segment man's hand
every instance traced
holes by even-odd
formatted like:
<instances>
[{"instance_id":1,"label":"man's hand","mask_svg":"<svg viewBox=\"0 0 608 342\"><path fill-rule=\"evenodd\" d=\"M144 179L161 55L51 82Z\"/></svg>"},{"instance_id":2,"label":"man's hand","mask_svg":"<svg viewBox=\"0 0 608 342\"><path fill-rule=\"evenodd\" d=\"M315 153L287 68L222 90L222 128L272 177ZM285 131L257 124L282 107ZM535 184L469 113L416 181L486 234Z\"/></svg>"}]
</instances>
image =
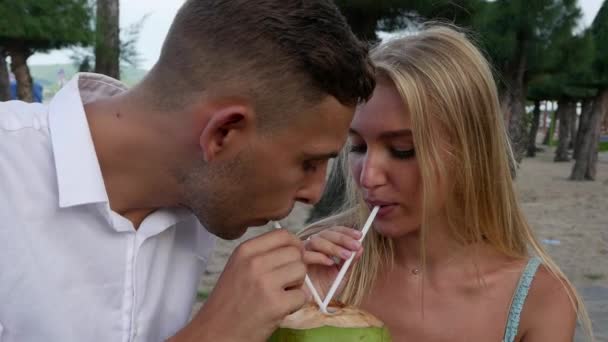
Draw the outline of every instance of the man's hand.
<instances>
[{"instance_id":1,"label":"man's hand","mask_svg":"<svg viewBox=\"0 0 608 342\"><path fill-rule=\"evenodd\" d=\"M189 325L169 341L175 342L182 341L265 341L273 332L285 316L301 308L307 302L307 295L302 288L306 271L306 267L303 261L303 249L302 242L286 230L282 229L270 232L245 242L236 249L228 261L215 287L203 307Z\"/></svg>"}]
</instances>

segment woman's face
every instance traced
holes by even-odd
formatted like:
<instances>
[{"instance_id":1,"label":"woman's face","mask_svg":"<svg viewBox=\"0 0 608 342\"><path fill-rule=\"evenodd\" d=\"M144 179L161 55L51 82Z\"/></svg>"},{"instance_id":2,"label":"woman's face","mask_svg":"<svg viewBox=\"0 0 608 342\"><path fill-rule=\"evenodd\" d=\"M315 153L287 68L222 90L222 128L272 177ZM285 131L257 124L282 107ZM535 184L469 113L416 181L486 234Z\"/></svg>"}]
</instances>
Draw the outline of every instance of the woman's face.
<instances>
[{"instance_id":1,"label":"woman's face","mask_svg":"<svg viewBox=\"0 0 608 342\"><path fill-rule=\"evenodd\" d=\"M375 229L382 235L394 238L418 230L421 223L422 201L422 188L421 175L415 153L415 145L412 132L411 117L397 90L392 83L386 81L378 84L371 99L366 103L358 107L352 122L349 136L351 148L349 159L351 170L370 208L379 205L380 209L374 224Z\"/></svg>"}]
</instances>

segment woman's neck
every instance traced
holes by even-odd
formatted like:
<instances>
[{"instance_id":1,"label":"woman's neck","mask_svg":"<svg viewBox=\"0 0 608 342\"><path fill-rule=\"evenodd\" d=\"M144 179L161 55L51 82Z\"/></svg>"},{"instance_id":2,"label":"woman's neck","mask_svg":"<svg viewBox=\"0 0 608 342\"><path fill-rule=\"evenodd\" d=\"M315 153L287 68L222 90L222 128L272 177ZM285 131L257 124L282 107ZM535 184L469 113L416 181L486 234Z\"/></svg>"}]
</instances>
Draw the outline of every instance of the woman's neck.
<instances>
[{"instance_id":1,"label":"woman's neck","mask_svg":"<svg viewBox=\"0 0 608 342\"><path fill-rule=\"evenodd\" d=\"M438 219L428 225L424 246L422 243L422 231L418 230L403 236L393 239L394 246L395 266L403 269L416 275L422 272L431 275L451 264L462 261L465 258L470 255L470 251L454 239L450 234L448 229L447 220Z\"/></svg>"}]
</instances>

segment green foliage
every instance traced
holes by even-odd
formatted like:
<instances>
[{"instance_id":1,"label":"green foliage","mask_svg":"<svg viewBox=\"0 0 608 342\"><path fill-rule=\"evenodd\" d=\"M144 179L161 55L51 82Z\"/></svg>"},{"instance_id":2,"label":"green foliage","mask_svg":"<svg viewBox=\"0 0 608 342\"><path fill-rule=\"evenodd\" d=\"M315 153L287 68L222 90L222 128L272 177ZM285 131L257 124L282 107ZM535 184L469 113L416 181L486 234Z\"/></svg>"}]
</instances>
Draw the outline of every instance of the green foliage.
<instances>
[{"instance_id":1,"label":"green foliage","mask_svg":"<svg viewBox=\"0 0 608 342\"><path fill-rule=\"evenodd\" d=\"M595 46L595 53L593 65L593 70L594 80L602 86L608 86L608 0L606 0L601 6L591 26L591 33L596 43Z\"/></svg>"},{"instance_id":2,"label":"green foliage","mask_svg":"<svg viewBox=\"0 0 608 342\"><path fill-rule=\"evenodd\" d=\"M584 274L585 278L592 280L600 280L605 278L606 277L604 274L600 273L586 273Z\"/></svg>"},{"instance_id":3,"label":"green foliage","mask_svg":"<svg viewBox=\"0 0 608 342\"><path fill-rule=\"evenodd\" d=\"M562 34L565 39L558 40L545 55L550 57L550 73L545 73L532 81L529 94L529 99L557 99L561 97L580 98L589 98L595 96L598 89L608 86L608 1L604 1L590 28L578 36Z\"/></svg>"},{"instance_id":4,"label":"green foliage","mask_svg":"<svg viewBox=\"0 0 608 342\"><path fill-rule=\"evenodd\" d=\"M373 41L378 39L375 31L393 31L407 28L415 21L423 20L423 18L449 21L462 26L470 26L475 14L484 1L480 0L435 0L431 1L425 0L336 0L335 2L349 22L355 34L364 40Z\"/></svg>"},{"instance_id":5,"label":"green foliage","mask_svg":"<svg viewBox=\"0 0 608 342\"><path fill-rule=\"evenodd\" d=\"M144 24L149 16L149 14L145 14L141 19L134 23L130 25L125 29L121 29L120 46L120 61L124 64L129 65L133 67L138 67L141 62L141 57L140 53L136 50L136 45L139 39L141 30L143 28Z\"/></svg>"},{"instance_id":6,"label":"green foliage","mask_svg":"<svg viewBox=\"0 0 608 342\"><path fill-rule=\"evenodd\" d=\"M141 54L137 50L136 45L139 39L141 30L150 14L146 14L136 22L120 30L120 57L121 80L124 80L129 70L137 69L141 63ZM70 57L71 61L77 68L81 68L86 63L93 66L95 63L95 56L93 46L88 46L81 49L75 49Z\"/></svg>"},{"instance_id":7,"label":"green foliage","mask_svg":"<svg viewBox=\"0 0 608 342\"><path fill-rule=\"evenodd\" d=\"M75 45L88 44L93 40L91 21L93 10L87 0L0 0L0 13L2 17L0 21L0 45L7 46L15 45L28 48L32 51L43 51Z\"/></svg>"},{"instance_id":8,"label":"green foliage","mask_svg":"<svg viewBox=\"0 0 608 342\"><path fill-rule=\"evenodd\" d=\"M591 71L590 64L593 59L593 38L587 33L576 36L572 33L582 15L576 0L498 0L494 1L472 0L337 0L336 2L359 37L372 41L377 40L376 31L380 30L389 31L403 29L424 18L445 20L453 22L458 25L471 28L477 32L475 38L489 57L498 73L498 80L514 76L523 59L525 73L524 82L534 82L531 99L557 98L563 94L570 96L592 96L587 89L582 89L575 81L587 79Z\"/></svg>"},{"instance_id":9,"label":"green foliage","mask_svg":"<svg viewBox=\"0 0 608 342\"><path fill-rule=\"evenodd\" d=\"M526 76L524 81L531 81L534 77L547 73L554 72L563 68L564 53L571 53L561 48L565 42L572 38L572 32L581 16L581 12L576 0L497 0L492 2L488 2L482 7L483 11L474 22L475 26L481 35L483 47L489 54L496 68L508 78L519 65L522 56L525 63Z\"/></svg>"},{"instance_id":10,"label":"green foliage","mask_svg":"<svg viewBox=\"0 0 608 342\"><path fill-rule=\"evenodd\" d=\"M208 298L209 294L208 292L199 290L197 293L197 301L204 301Z\"/></svg>"},{"instance_id":11,"label":"green foliage","mask_svg":"<svg viewBox=\"0 0 608 342\"><path fill-rule=\"evenodd\" d=\"M589 30L577 35L570 33L558 41L552 49L548 51L544 58L550 59L549 63L554 65L552 72L539 73L536 77L531 80L527 98L533 100L557 100L566 98L575 99L592 98L596 92L595 88L591 88L586 84L592 77L592 65L594 58L595 44Z\"/></svg>"}]
</instances>

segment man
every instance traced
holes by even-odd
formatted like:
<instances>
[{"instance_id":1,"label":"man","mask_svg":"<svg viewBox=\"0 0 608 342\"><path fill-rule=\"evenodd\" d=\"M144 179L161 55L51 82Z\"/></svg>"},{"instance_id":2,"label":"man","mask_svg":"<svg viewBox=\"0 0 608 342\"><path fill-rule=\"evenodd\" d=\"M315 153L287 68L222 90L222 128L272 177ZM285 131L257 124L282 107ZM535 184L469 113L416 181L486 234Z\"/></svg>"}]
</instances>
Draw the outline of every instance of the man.
<instances>
[{"instance_id":1,"label":"man","mask_svg":"<svg viewBox=\"0 0 608 342\"><path fill-rule=\"evenodd\" d=\"M180 9L167 36L158 62L141 83L129 91L116 80L97 74L79 74L62 88L48 106L11 101L0 105L0 341L246 341L264 341L285 315L298 309L307 300L302 286L306 261L299 240L285 231L275 231L244 243L235 251L201 312L188 323L200 276L214 241L209 233L231 240L242 235L249 226L258 226L287 216L296 201L315 203L323 190L326 163L343 145L356 103L370 97L374 83L366 49L355 39L342 16L329 0L189 0Z\"/></svg>"}]
</instances>

